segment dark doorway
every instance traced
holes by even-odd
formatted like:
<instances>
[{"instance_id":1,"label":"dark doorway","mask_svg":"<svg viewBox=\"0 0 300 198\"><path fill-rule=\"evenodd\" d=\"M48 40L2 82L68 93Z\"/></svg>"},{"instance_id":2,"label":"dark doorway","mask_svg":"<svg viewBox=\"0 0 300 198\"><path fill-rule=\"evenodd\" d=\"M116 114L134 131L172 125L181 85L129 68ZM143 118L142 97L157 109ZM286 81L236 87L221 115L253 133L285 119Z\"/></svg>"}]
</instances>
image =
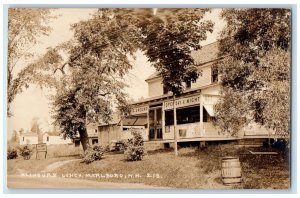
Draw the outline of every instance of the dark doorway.
<instances>
[{"instance_id":1,"label":"dark doorway","mask_svg":"<svg viewBox=\"0 0 300 198\"><path fill-rule=\"evenodd\" d=\"M162 108L160 107L154 107L156 108L151 108L149 111L149 140L155 140L162 139Z\"/></svg>"}]
</instances>

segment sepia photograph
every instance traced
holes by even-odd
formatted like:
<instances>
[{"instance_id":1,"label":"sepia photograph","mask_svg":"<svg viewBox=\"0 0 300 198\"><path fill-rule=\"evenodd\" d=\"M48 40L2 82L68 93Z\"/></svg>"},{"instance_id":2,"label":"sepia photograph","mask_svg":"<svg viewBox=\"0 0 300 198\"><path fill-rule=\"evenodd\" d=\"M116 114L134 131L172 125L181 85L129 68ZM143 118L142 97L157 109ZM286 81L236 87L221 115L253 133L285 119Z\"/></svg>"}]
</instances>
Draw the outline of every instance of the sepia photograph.
<instances>
[{"instance_id":1,"label":"sepia photograph","mask_svg":"<svg viewBox=\"0 0 300 198\"><path fill-rule=\"evenodd\" d=\"M292 7L260 8L251 7L227 8L193 7L185 8L110 8L98 7L90 8L24 7L8 6L7 11L7 36L6 70L6 105L7 134L5 154L7 189L14 189L183 189L210 190L278 189L287 190L291 189L291 129Z\"/></svg>"}]
</instances>

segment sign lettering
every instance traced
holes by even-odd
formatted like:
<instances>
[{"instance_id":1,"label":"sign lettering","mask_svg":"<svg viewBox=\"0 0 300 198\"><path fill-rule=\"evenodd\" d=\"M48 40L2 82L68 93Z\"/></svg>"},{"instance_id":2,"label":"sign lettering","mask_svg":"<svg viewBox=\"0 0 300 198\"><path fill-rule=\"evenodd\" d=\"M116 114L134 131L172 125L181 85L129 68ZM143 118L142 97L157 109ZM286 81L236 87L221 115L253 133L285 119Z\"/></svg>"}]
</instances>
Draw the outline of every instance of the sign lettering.
<instances>
[{"instance_id":1,"label":"sign lettering","mask_svg":"<svg viewBox=\"0 0 300 198\"><path fill-rule=\"evenodd\" d=\"M200 96L192 96L194 97L183 98L176 100L175 101L175 106L176 108L181 107L193 105L198 104L200 104ZM166 101L168 102L164 102L164 108L165 110L172 109L173 107L173 101Z\"/></svg>"},{"instance_id":2,"label":"sign lettering","mask_svg":"<svg viewBox=\"0 0 300 198\"><path fill-rule=\"evenodd\" d=\"M36 159L40 159L38 157L40 152L44 152L45 153L45 157L46 159L47 151L47 145L44 143L40 144L37 144L36 147Z\"/></svg>"},{"instance_id":3,"label":"sign lettering","mask_svg":"<svg viewBox=\"0 0 300 198\"><path fill-rule=\"evenodd\" d=\"M147 113L149 108L148 106L141 106L139 107L133 107L131 111L131 115L135 115L140 114Z\"/></svg>"}]
</instances>

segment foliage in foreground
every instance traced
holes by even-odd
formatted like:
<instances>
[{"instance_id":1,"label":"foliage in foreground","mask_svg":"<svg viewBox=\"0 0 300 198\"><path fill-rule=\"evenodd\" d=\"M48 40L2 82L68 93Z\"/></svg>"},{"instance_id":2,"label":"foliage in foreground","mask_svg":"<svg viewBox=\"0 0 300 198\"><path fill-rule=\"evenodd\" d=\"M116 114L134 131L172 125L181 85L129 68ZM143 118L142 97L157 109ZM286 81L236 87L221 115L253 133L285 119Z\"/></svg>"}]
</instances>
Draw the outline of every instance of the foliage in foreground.
<instances>
[{"instance_id":1,"label":"foliage in foreground","mask_svg":"<svg viewBox=\"0 0 300 198\"><path fill-rule=\"evenodd\" d=\"M140 132L135 130L132 131L133 138L128 140L125 144L125 150L124 154L126 159L132 161L137 161L142 160L145 154L145 151L143 138Z\"/></svg>"},{"instance_id":2,"label":"foliage in foreground","mask_svg":"<svg viewBox=\"0 0 300 198\"><path fill-rule=\"evenodd\" d=\"M236 148L234 144L221 143L217 145L215 143L209 145L201 150L197 147L191 148L180 148L178 157L174 157L173 149L154 151L148 153L146 158L140 161L130 162L124 160L124 154L117 154L109 155L99 163L92 163L87 165L76 161L63 165L54 172L63 174L71 172L85 174L93 174L99 172L100 168L102 173L119 173L115 170L121 170L123 177L91 177L90 179L94 181L103 182L130 183L142 183L146 185L176 188L199 189L228 189L233 187L223 185L221 176L222 162L222 158L226 156L239 156L242 168L242 174L243 184L238 188L265 189L288 189L290 182L290 171L288 163L281 155L253 155L248 152L249 148ZM261 151L261 148L250 148L254 151ZM134 176L129 179L123 176ZM143 177L134 177L137 174Z\"/></svg>"},{"instance_id":3,"label":"foliage in foreground","mask_svg":"<svg viewBox=\"0 0 300 198\"><path fill-rule=\"evenodd\" d=\"M98 145L94 145L96 146L90 147L85 151L83 160L81 161L84 163L88 164L94 162L94 161L102 159L104 154L104 149L100 146Z\"/></svg>"},{"instance_id":4,"label":"foliage in foreground","mask_svg":"<svg viewBox=\"0 0 300 198\"><path fill-rule=\"evenodd\" d=\"M33 149L26 145L24 146L19 148L20 154L24 159L30 159L31 155L32 155Z\"/></svg>"},{"instance_id":5,"label":"foliage in foreground","mask_svg":"<svg viewBox=\"0 0 300 198\"><path fill-rule=\"evenodd\" d=\"M17 150L14 148L8 148L7 153L7 160L14 159L16 159L18 157Z\"/></svg>"},{"instance_id":6,"label":"foliage in foreground","mask_svg":"<svg viewBox=\"0 0 300 198\"><path fill-rule=\"evenodd\" d=\"M222 89L222 98L215 108L215 114L218 121L217 124L223 131L227 131L233 135L246 125L253 123L257 123L275 131L277 135L285 137L289 136L290 126L290 64L291 20L291 12L287 9L257 9L224 9L221 14L227 24L222 33L219 48L220 52L220 56L225 57L218 64L218 68L221 75Z\"/></svg>"},{"instance_id":7,"label":"foliage in foreground","mask_svg":"<svg viewBox=\"0 0 300 198\"><path fill-rule=\"evenodd\" d=\"M36 58L36 54L32 53L29 49L33 47L38 43L41 36L48 35L51 31L51 27L49 26L49 22L56 17L51 15L53 9L37 8L9 8L8 11L8 28L7 73L7 101L8 115L11 116L10 105L14 100L17 94L21 93L25 89L23 88L28 88L29 84L36 78L34 81L38 81L42 79L40 74L39 69L44 67L46 63L53 64L52 58L48 52L40 58L39 64L33 64L31 61ZM30 61L30 64L24 65L27 61ZM22 62L22 64L18 63Z\"/></svg>"}]
</instances>

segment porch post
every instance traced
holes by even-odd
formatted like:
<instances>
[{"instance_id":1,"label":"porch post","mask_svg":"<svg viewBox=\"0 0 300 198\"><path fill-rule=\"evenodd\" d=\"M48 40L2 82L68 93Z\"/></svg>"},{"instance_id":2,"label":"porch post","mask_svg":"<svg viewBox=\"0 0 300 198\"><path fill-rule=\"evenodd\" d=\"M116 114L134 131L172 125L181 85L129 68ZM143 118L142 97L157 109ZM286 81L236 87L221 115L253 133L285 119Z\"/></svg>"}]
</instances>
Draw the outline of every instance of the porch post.
<instances>
[{"instance_id":1,"label":"porch post","mask_svg":"<svg viewBox=\"0 0 300 198\"><path fill-rule=\"evenodd\" d=\"M149 129L150 126L149 121L149 114L150 108L148 108L147 115L147 138L149 142L150 138L149 140L150 127Z\"/></svg>"},{"instance_id":2,"label":"porch post","mask_svg":"<svg viewBox=\"0 0 300 198\"><path fill-rule=\"evenodd\" d=\"M200 135L202 138L204 130L203 121L203 95L204 94L200 93Z\"/></svg>"},{"instance_id":3,"label":"porch post","mask_svg":"<svg viewBox=\"0 0 300 198\"><path fill-rule=\"evenodd\" d=\"M157 138L157 110L159 109L154 109L154 137L155 141Z\"/></svg>"},{"instance_id":4,"label":"porch post","mask_svg":"<svg viewBox=\"0 0 300 198\"><path fill-rule=\"evenodd\" d=\"M98 145L102 145L101 144L100 140L101 142L100 135L100 126L98 126L97 129L98 133L97 131L98 143Z\"/></svg>"},{"instance_id":5,"label":"porch post","mask_svg":"<svg viewBox=\"0 0 300 198\"><path fill-rule=\"evenodd\" d=\"M163 102L162 109L162 124L161 122L162 130L162 139L164 139L165 127L165 115L164 104Z\"/></svg>"},{"instance_id":6,"label":"porch post","mask_svg":"<svg viewBox=\"0 0 300 198\"><path fill-rule=\"evenodd\" d=\"M123 129L123 118L121 117L120 125L120 129L118 133L118 139L121 140Z\"/></svg>"}]
</instances>

